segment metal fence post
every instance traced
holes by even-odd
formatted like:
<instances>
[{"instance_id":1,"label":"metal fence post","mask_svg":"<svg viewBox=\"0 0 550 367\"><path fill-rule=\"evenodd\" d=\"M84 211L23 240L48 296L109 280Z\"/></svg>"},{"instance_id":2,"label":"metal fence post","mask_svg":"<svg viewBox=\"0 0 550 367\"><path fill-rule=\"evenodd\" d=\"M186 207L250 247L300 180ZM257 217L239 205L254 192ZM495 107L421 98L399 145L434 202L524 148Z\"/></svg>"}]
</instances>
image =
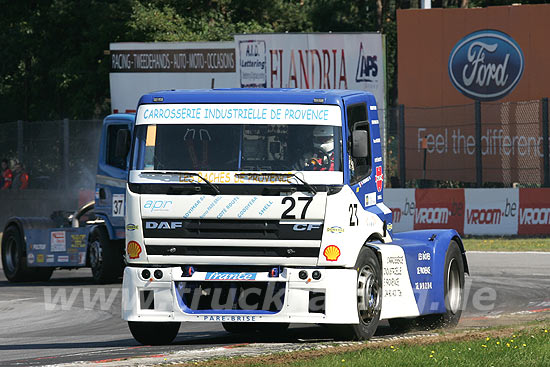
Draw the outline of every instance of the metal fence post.
<instances>
[{"instance_id":1,"label":"metal fence post","mask_svg":"<svg viewBox=\"0 0 550 367\"><path fill-rule=\"evenodd\" d=\"M406 178L405 153L405 121L404 116L405 110L404 105L400 104L399 107L399 120L398 124L399 124L398 130L399 158L399 170L400 186L405 187Z\"/></svg>"},{"instance_id":2,"label":"metal fence post","mask_svg":"<svg viewBox=\"0 0 550 367\"><path fill-rule=\"evenodd\" d=\"M23 121L18 119L17 124L17 160L24 163L23 156L24 145L23 138Z\"/></svg>"},{"instance_id":3,"label":"metal fence post","mask_svg":"<svg viewBox=\"0 0 550 367\"><path fill-rule=\"evenodd\" d=\"M63 168L64 174L64 188L66 191L69 187L69 121L66 117L63 121L63 164L64 170Z\"/></svg>"},{"instance_id":4,"label":"metal fence post","mask_svg":"<svg viewBox=\"0 0 550 367\"><path fill-rule=\"evenodd\" d=\"M481 138L482 134L481 129L481 105L480 101L475 100L475 143L476 151L475 149L476 159L476 187L481 187L483 182L482 175L482 155Z\"/></svg>"},{"instance_id":5,"label":"metal fence post","mask_svg":"<svg viewBox=\"0 0 550 367\"><path fill-rule=\"evenodd\" d=\"M550 169L549 134L549 125L548 102L548 97L544 97L546 98L542 98L542 126L543 164L543 170L544 178L543 187L550 187Z\"/></svg>"}]
</instances>

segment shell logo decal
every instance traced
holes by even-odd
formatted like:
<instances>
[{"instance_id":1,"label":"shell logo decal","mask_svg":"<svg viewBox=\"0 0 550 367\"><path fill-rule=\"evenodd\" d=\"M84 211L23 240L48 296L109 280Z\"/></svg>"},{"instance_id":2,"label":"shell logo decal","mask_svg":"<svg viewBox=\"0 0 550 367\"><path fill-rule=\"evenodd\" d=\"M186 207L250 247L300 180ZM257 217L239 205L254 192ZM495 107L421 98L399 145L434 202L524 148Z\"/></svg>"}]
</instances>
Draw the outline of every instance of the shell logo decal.
<instances>
[{"instance_id":1,"label":"shell logo decal","mask_svg":"<svg viewBox=\"0 0 550 367\"><path fill-rule=\"evenodd\" d=\"M127 245L127 253L129 258L131 259L135 259L139 257L142 251L141 246L135 241L130 241Z\"/></svg>"},{"instance_id":2,"label":"shell logo decal","mask_svg":"<svg viewBox=\"0 0 550 367\"><path fill-rule=\"evenodd\" d=\"M327 261L336 261L339 257L341 253L340 249L336 246L335 245L331 245L326 247L323 253Z\"/></svg>"}]
</instances>

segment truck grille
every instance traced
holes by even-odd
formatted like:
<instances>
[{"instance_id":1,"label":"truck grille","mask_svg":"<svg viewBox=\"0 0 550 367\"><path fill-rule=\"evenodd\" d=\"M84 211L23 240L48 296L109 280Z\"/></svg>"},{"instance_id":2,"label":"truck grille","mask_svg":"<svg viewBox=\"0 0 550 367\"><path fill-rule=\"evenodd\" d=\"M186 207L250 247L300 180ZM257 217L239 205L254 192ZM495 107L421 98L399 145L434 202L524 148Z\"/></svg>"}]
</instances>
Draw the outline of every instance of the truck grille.
<instances>
[{"instance_id":1,"label":"truck grille","mask_svg":"<svg viewBox=\"0 0 550 367\"><path fill-rule=\"evenodd\" d=\"M267 313L277 313L283 308L286 288L286 282L258 282L236 281L187 281L175 282L178 299L181 307L184 312L193 312L202 313L213 312L242 311L245 313L252 311Z\"/></svg>"},{"instance_id":2,"label":"truck grille","mask_svg":"<svg viewBox=\"0 0 550 367\"><path fill-rule=\"evenodd\" d=\"M313 222L284 222L277 220L227 220L205 219L145 219L142 221L144 238L183 238L187 239L191 238L202 239L252 239L295 240L320 240L323 232L323 225L321 221Z\"/></svg>"},{"instance_id":3,"label":"truck grille","mask_svg":"<svg viewBox=\"0 0 550 367\"><path fill-rule=\"evenodd\" d=\"M317 257L319 253L319 247L263 247L219 246L197 246L147 245L146 250L148 255L169 255L192 256L234 256L257 257Z\"/></svg>"}]
</instances>

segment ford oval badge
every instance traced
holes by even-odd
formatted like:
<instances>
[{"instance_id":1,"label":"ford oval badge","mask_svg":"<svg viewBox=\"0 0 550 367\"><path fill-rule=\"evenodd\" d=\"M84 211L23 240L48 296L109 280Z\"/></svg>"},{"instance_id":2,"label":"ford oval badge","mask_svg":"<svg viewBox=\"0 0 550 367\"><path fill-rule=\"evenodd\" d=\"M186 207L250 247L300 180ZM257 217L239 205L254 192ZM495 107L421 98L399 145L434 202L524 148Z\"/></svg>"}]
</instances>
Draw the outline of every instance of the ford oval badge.
<instances>
[{"instance_id":1,"label":"ford oval badge","mask_svg":"<svg viewBox=\"0 0 550 367\"><path fill-rule=\"evenodd\" d=\"M520 81L524 68L524 57L521 49L514 39L501 31L491 30L481 30L470 34L459 41L452 50L449 58L448 69L451 82L457 90L466 96L475 100L488 101L498 100L512 91Z\"/></svg>"}]
</instances>

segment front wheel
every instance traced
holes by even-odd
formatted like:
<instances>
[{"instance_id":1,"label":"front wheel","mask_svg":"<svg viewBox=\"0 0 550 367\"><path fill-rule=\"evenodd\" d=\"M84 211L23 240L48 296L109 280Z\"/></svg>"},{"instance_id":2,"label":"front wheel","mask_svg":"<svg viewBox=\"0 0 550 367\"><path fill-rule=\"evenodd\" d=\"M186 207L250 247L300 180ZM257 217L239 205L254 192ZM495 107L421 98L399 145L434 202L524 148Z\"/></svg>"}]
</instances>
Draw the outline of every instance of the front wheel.
<instances>
[{"instance_id":1,"label":"front wheel","mask_svg":"<svg viewBox=\"0 0 550 367\"><path fill-rule=\"evenodd\" d=\"M116 242L110 240L107 231L104 227L95 228L90 235L89 250L89 261L92 271L92 275L95 282L102 284L116 281L122 274L122 256Z\"/></svg>"},{"instance_id":2,"label":"front wheel","mask_svg":"<svg viewBox=\"0 0 550 367\"><path fill-rule=\"evenodd\" d=\"M357 308L359 323L347 325L337 325L332 327L339 337L355 340L366 340L372 337L377 329L380 317L382 297L381 272L381 268L376 255L372 249L365 247L360 252L355 267L357 271Z\"/></svg>"},{"instance_id":3,"label":"front wheel","mask_svg":"<svg viewBox=\"0 0 550 367\"><path fill-rule=\"evenodd\" d=\"M4 273L7 279L12 282L31 281L47 281L51 276L53 272L53 268L40 267L30 268L27 265L26 250L26 245L19 229L14 225L10 225L4 232L2 240L2 261Z\"/></svg>"},{"instance_id":4,"label":"front wheel","mask_svg":"<svg viewBox=\"0 0 550 367\"><path fill-rule=\"evenodd\" d=\"M180 322L140 322L128 321L129 328L135 340L144 345L166 345L171 343L177 335L181 324Z\"/></svg>"}]
</instances>

